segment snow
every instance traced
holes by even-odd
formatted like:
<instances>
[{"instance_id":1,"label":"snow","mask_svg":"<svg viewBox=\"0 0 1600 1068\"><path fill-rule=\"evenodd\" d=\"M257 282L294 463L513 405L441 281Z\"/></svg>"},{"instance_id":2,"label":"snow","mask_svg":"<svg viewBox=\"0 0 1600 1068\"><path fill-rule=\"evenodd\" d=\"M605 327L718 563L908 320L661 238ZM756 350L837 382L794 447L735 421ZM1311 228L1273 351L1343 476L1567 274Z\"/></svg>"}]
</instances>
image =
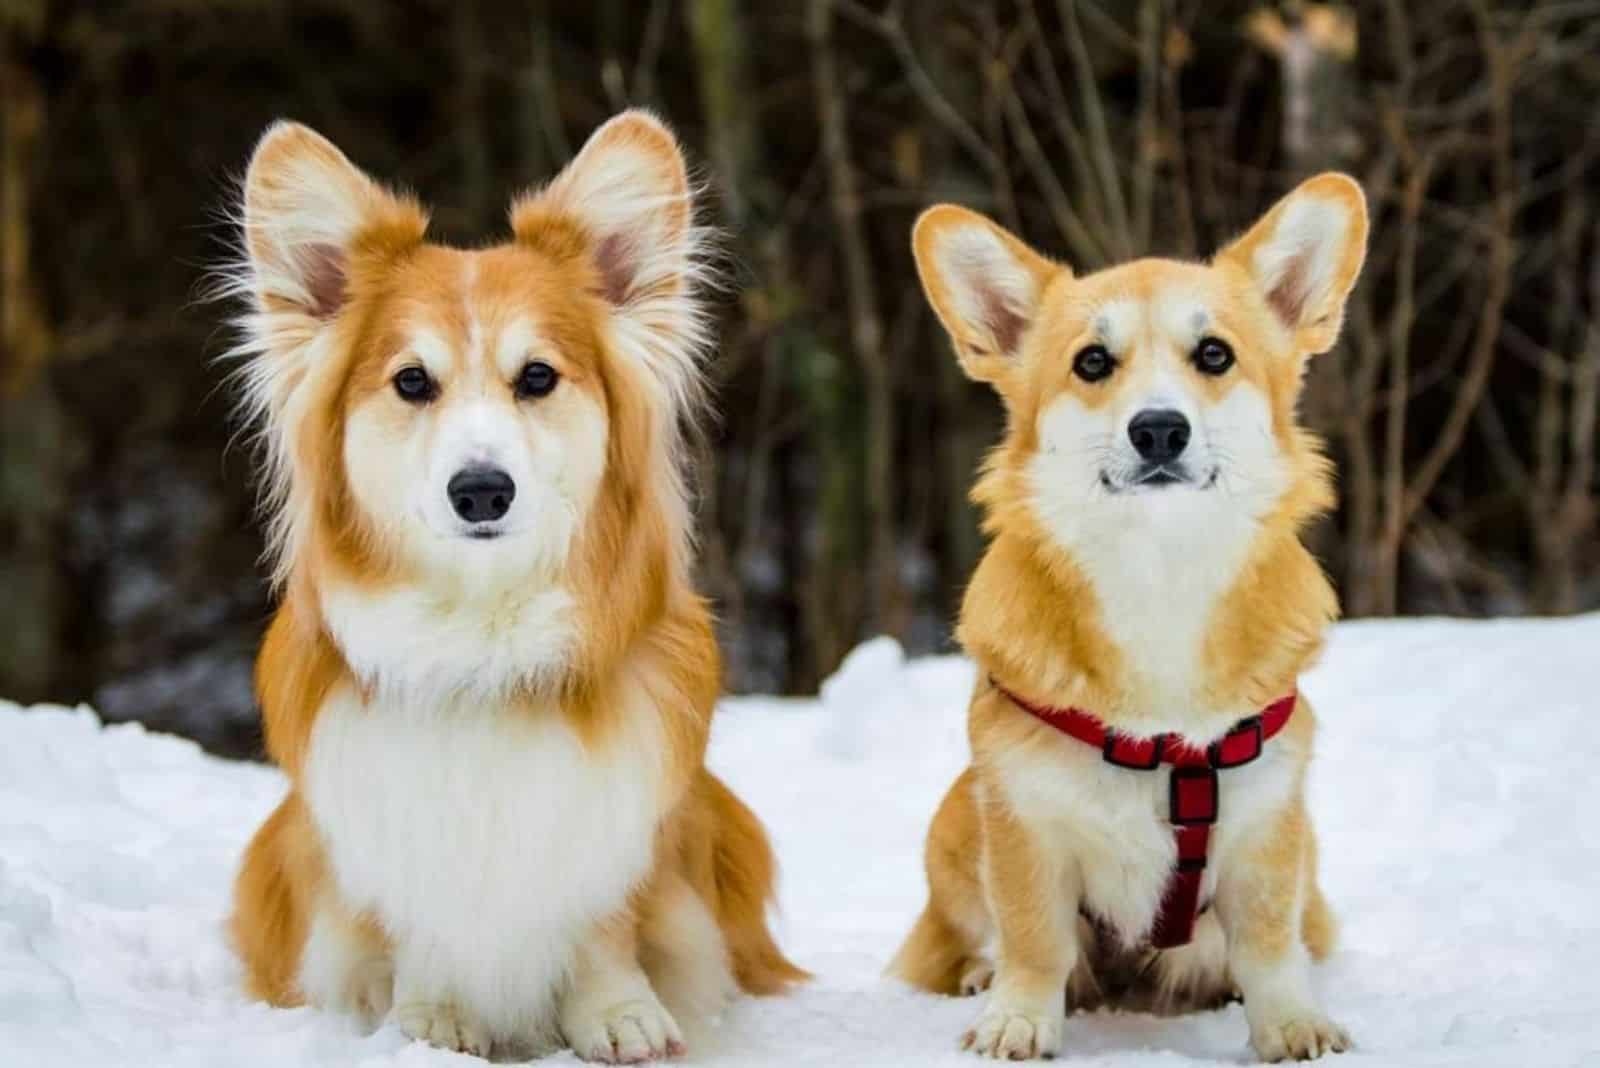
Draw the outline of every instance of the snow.
<instances>
[{"instance_id":1,"label":"snow","mask_svg":"<svg viewBox=\"0 0 1600 1068\"><path fill-rule=\"evenodd\" d=\"M1596 693L1600 693L1600 615L1559 621L1358 623L1339 626L1325 663L1304 681L1324 723L1311 791L1328 892L1343 920L1342 949L1316 978L1331 1012L1354 1032L1360 1047L1338 1065L1600 1065L1600 824L1587 811L1597 799ZM246 999L221 931L233 868L247 838L284 790L276 771L208 758L190 743L131 726L102 727L91 711L0 704L0 1067L48 1066L467 1065L473 1061L408 1042L392 1026L364 1036L344 1020L307 1009L278 1011ZM920 996L879 977L922 901L921 837L938 798L965 759L964 708L973 668L957 657L906 661L894 642L881 638L857 649L816 700L740 698L723 703L710 761L765 819L784 863L782 941L818 981L789 998L739 1001L691 1056L705 1065L976 1065L955 1043L978 1003ZM1142 1066L1249 1062L1243 1013L1238 1007L1174 1020L1101 1012L1069 1021L1065 1056L1085 1065Z\"/></svg>"}]
</instances>

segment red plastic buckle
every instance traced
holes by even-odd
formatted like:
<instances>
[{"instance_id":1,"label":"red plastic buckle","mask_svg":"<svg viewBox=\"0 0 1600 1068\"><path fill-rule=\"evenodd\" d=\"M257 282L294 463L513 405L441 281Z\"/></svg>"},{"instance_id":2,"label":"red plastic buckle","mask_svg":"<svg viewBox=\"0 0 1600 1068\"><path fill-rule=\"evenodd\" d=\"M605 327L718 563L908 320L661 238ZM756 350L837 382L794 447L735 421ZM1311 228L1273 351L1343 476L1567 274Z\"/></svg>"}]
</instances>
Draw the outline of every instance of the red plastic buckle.
<instances>
[{"instance_id":1,"label":"red plastic buckle","mask_svg":"<svg viewBox=\"0 0 1600 1068\"><path fill-rule=\"evenodd\" d=\"M1251 763L1261 755L1264 747L1264 732L1261 717L1255 716L1243 721L1220 740L1211 744L1207 750L1210 765L1217 769L1232 769Z\"/></svg>"},{"instance_id":2,"label":"red plastic buckle","mask_svg":"<svg viewBox=\"0 0 1600 1068\"><path fill-rule=\"evenodd\" d=\"M1141 738L1120 734L1107 730L1103 747L1103 757L1106 762L1119 767L1135 770L1153 770L1161 764L1166 743L1166 735L1157 735L1151 738Z\"/></svg>"},{"instance_id":3,"label":"red plastic buckle","mask_svg":"<svg viewBox=\"0 0 1600 1068\"><path fill-rule=\"evenodd\" d=\"M1171 771L1170 786L1170 823L1179 827L1214 823L1218 817L1219 800L1218 793L1218 779L1215 769L1208 767L1176 767Z\"/></svg>"}]
</instances>

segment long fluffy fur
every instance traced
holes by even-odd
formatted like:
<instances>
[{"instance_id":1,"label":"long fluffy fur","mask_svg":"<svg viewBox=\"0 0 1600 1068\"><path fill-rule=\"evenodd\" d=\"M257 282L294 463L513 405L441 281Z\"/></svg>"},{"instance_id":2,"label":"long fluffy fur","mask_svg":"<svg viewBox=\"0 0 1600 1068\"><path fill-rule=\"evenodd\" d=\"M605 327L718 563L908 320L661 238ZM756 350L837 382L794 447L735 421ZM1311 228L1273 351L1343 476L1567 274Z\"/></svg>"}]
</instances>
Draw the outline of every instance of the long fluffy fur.
<instances>
[{"instance_id":1,"label":"long fluffy fur","mask_svg":"<svg viewBox=\"0 0 1600 1068\"><path fill-rule=\"evenodd\" d=\"M502 957L507 937L533 936L525 972L549 978L549 1015L537 1019L543 996L489 976L455 975L479 1004L395 1005L402 1027L433 1042L476 1052L560 1034L585 1056L608 1057L675 1049L667 1016L637 1033L601 1014L609 997L638 999L642 965L664 1000L706 1010L723 974L750 993L774 993L805 976L779 952L766 926L776 869L759 821L701 766L720 673L708 610L689 585L693 546L686 438L705 411L709 323L697 291L710 279L710 259L676 141L654 118L635 112L604 125L564 174L513 204L511 243L467 254L428 244L422 207L370 181L330 144L304 128L279 123L257 145L240 214L243 261L225 270L216 291L247 299L234 350L242 412L263 446L262 502L273 581L283 598L256 666L269 750L294 783L290 796L252 842L239 876L233 932L252 992L277 1004L316 1003L374 1014L427 975L404 969L408 941L451 929L464 959ZM563 514L531 513L538 550L466 541L444 554L410 506L361 482L357 467L404 491L428 472L395 469L412 440L454 440L408 436L417 418L480 435L493 420L503 448L556 448L565 459L524 472ZM561 389L530 410L503 385L410 409L392 393L394 332L466 378L504 382L498 349L529 319L541 356L564 361ZM404 809L423 845L467 868L506 872L481 923L510 923L510 934L471 929L480 919L443 891L420 903L394 880L429 881L383 838ZM608 799L572 813L570 831L598 836L588 851L521 872L513 849L483 839L488 813L518 812L532 826L553 806L600 790ZM582 893L540 900L537 882L560 877ZM443 487L422 486L426 500L445 508ZM472 773L447 763L473 753ZM543 780L562 795L538 801ZM557 518L574 528L551 542Z\"/></svg>"}]
</instances>

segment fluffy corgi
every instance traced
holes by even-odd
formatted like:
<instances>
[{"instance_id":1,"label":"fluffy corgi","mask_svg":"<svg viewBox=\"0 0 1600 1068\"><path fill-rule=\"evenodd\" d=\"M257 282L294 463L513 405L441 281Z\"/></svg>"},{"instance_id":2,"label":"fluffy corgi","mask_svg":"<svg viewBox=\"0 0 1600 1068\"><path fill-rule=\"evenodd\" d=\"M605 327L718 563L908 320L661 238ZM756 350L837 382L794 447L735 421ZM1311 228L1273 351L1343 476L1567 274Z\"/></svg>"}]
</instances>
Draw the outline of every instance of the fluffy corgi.
<instances>
[{"instance_id":1,"label":"fluffy corgi","mask_svg":"<svg viewBox=\"0 0 1600 1068\"><path fill-rule=\"evenodd\" d=\"M975 491L991 541L964 597L957 637L981 670L968 712L972 760L937 810L925 846L930 900L889 970L914 985L946 994L990 992L963 1044L990 1058L1050 1057L1061 1048L1066 1009L1102 1003L1175 1011L1243 997L1252 1047L1262 1059L1310 1058L1349 1047L1348 1035L1317 1007L1308 964L1331 951L1334 923L1316 882L1316 845L1303 796L1315 725L1296 680L1318 653L1337 600L1298 532L1332 503L1329 468L1314 437L1295 422L1306 359L1331 347L1365 254L1367 216L1361 188L1345 175L1323 174L1297 188L1207 265L1149 258L1077 278L983 216L951 205L930 208L915 226L914 253L925 291L969 376L994 386L1008 410L1007 435L988 460Z\"/></svg>"},{"instance_id":2,"label":"fluffy corgi","mask_svg":"<svg viewBox=\"0 0 1600 1068\"><path fill-rule=\"evenodd\" d=\"M428 242L423 208L371 181L328 141L299 124L274 124L257 145L242 189L245 397L264 434L270 554L282 598L256 666L268 746L292 790L251 842L237 881L232 933L253 993L277 1005L308 1004L394 1022L408 1035L451 1050L514 1055L563 1043L588 1060L629 1063L683 1052L683 1017L714 1011L731 992L775 993L804 975L780 953L765 924L775 865L757 818L702 765L721 669L706 606L690 587L691 537L682 434L699 407L706 326L695 291L704 269L684 162L673 134L649 115L630 111L603 125L560 176L510 205L511 240L472 252Z\"/></svg>"}]
</instances>

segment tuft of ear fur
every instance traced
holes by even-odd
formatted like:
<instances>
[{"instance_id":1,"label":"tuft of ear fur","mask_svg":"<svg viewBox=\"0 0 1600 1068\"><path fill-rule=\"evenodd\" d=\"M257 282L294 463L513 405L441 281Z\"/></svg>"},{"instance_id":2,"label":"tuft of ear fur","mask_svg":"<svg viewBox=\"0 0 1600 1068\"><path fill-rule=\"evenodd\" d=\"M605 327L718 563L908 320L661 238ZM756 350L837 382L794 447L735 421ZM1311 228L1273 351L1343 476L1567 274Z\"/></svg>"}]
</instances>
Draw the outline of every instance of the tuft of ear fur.
<instances>
[{"instance_id":1,"label":"tuft of ear fur","mask_svg":"<svg viewBox=\"0 0 1600 1068\"><path fill-rule=\"evenodd\" d=\"M582 250L595 270L596 294L611 306L614 338L622 352L637 360L670 397L678 414L693 415L703 390L701 358L710 340L708 320L697 299L696 288L711 281L705 259L706 234L695 222L694 193L679 144L667 126L647 111L635 109L619 113L597 129L566 168L545 186L519 197L511 206L511 226L518 242L547 250L570 251L572 226L580 232Z\"/></svg>"},{"instance_id":2,"label":"tuft of ear fur","mask_svg":"<svg viewBox=\"0 0 1600 1068\"><path fill-rule=\"evenodd\" d=\"M328 140L304 125L280 120L269 127L256 145L243 184L242 203L235 213L241 232L242 257L221 269L214 297L243 299L247 310L235 320L241 338L223 358L240 360L241 414L264 446L265 468L261 493L267 525L267 556L275 586L285 581L305 532L307 509L290 505L293 443L320 369L333 353L326 340L350 297L353 277L360 266L393 258L423 241L428 217L414 201L386 191L357 168Z\"/></svg>"},{"instance_id":3,"label":"tuft of ear fur","mask_svg":"<svg viewBox=\"0 0 1600 1068\"><path fill-rule=\"evenodd\" d=\"M336 146L308 127L281 120L268 128L255 148L245 177L242 219L252 293L262 312L306 316L308 329L335 316L348 297L349 276L358 256L390 254L421 241L427 221L418 205L384 190L350 162Z\"/></svg>"},{"instance_id":4,"label":"tuft of ear fur","mask_svg":"<svg viewBox=\"0 0 1600 1068\"><path fill-rule=\"evenodd\" d=\"M925 210L913 229L913 253L927 298L952 339L964 370L974 379L993 383L1004 377L1016 363L1025 333L1036 317L1047 283L1065 268L1050 261L986 216L949 203Z\"/></svg>"},{"instance_id":5,"label":"tuft of ear fur","mask_svg":"<svg viewBox=\"0 0 1600 1068\"><path fill-rule=\"evenodd\" d=\"M1357 181L1343 174L1330 172L1308 179L1282 199L1243 235L1219 254L1217 260L1231 262L1246 272L1276 317L1294 337L1298 350L1319 354L1331 348L1339 336L1346 301L1364 262L1369 222L1364 195Z\"/></svg>"}]
</instances>

